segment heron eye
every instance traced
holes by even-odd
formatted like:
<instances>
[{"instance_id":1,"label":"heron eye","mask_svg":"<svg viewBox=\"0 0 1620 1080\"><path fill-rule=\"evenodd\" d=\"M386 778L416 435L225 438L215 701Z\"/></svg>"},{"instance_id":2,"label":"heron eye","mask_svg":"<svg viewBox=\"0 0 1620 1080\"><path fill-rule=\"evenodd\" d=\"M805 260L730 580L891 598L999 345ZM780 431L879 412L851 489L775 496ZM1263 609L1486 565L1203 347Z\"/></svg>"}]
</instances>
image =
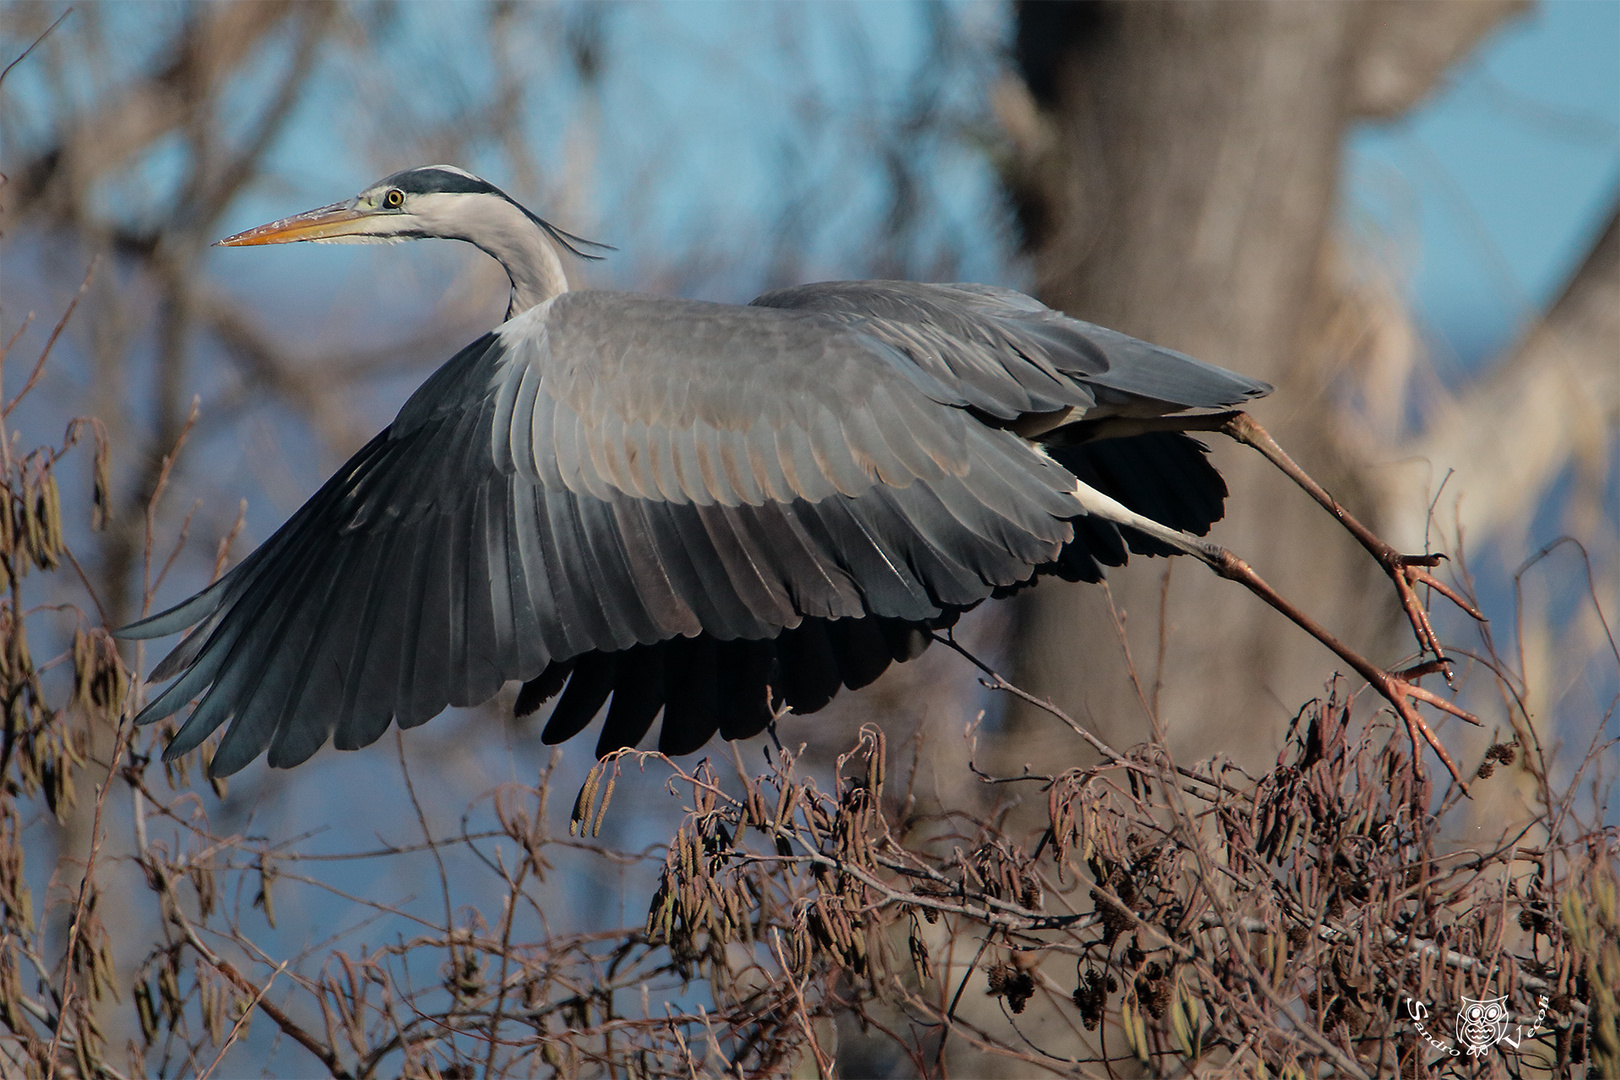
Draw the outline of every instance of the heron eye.
<instances>
[{"instance_id":1,"label":"heron eye","mask_svg":"<svg viewBox=\"0 0 1620 1080\"><path fill-rule=\"evenodd\" d=\"M384 196L384 205L388 208L398 208L402 205L404 198L403 192L398 189L392 189Z\"/></svg>"}]
</instances>

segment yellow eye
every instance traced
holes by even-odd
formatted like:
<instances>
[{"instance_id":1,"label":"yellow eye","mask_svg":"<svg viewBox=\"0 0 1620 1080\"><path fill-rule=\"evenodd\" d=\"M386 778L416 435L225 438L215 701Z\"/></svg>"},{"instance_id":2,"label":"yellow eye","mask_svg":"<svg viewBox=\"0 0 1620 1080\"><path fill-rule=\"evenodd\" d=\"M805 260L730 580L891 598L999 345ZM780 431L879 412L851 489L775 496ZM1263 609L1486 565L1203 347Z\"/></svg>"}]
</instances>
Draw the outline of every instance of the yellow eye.
<instances>
[{"instance_id":1,"label":"yellow eye","mask_svg":"<svg viewBox=\"0 0 1620 1080\"><path fill-rule=\"evenodd\" d=\"M394 209L400 207L404 200L404 193L398 189L392 189L384 196L384 205L388 208Z\"/></svg>"}]
</instances>

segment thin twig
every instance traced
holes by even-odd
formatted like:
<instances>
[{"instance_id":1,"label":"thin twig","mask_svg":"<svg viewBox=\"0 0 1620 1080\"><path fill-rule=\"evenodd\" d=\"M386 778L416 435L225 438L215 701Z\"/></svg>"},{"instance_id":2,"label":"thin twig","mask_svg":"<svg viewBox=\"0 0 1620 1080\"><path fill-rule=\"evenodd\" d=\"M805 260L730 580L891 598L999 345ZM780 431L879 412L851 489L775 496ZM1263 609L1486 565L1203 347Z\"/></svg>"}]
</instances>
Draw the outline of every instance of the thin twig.
<instances>
[{"instance_id":1,"label":"thin twig","mask_svg":"<svg viewBox=\"0 0 1620 1080\"><path fill-rule=\"evenodd\" d=\"M43 371L49 355L79 303L91 285L99 259L99 255L92 257L80 286L53 330L22 388L0 411L0 420L8 419L14 409L33 388Z\"/></svg>"},{"instance_id":2,"label":"thin twig","mask_svg":"<svg viewBox=\"0 0 1620 1080\"><path fill-rule=\"evenodd\" d=\"M42 32L13 60L0 71L0 84L3 84L5 78L74 11L74 8L70 6Z\"/></svg>"},{"instance_id":3,"label":"thin twig","mask_svg":"<svg viewBox=\"0 0 1620 1080\"><path fill-rule=\"evenodd\" d=\"M241 974L230 962L219 956L202 941L191 924L180 915L177 905L172 911L170 920L181 932L191 946L203 960L233 983L245 995L255 998L255 1005L263 1012L287 1035L317 1057L336 1080L353 1080L352 1074L342 1066L334 1050L316 1039L266 998L258 994L258 988Z\"/></svg>"},{"instance_id":4,"label":"thin twig","mask_svg":"<svg viewBox=\"0 0 1620 1080\"><path fill-rule=\"evenodd\" d=\"M269 979L257 992L242 1011L220 1048L214 1060L207 1069L200 1075L199 1080L207 1080L222 1062L251 1016L254 1008L258 1006L270 989L276 979L287 969L289 961L285 961L273 970Z\"/></svg>"},{"instance_id":5,"label":"thin twig","mask_svg":"<svg viewBox=\"0 0 1620 1080\"><path fill-rule=\"evenodd\" d=\"M59 1044L74 997L73 973L75 956L80 944L80 937L87 900L94 875L96 860L103 838L101 828L102 814L107 794L116 777L132 726L130 713L126 707L119 719L112 758L105 776L98 788L92 822L91 838L84 871L77 894L69 932L64 967L62 1000L48 1058L46 1080L54 1080Z\"/></svg>"}]
</instances>

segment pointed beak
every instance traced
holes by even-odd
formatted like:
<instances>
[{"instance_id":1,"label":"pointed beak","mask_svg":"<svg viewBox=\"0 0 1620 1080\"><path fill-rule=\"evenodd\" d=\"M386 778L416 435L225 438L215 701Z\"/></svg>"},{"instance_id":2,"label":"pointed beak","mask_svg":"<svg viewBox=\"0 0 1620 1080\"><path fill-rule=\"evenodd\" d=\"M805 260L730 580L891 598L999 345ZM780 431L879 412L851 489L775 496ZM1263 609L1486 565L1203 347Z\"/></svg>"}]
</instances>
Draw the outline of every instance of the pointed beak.
<instances>
[{"instance_id":1,"label":"pointed beak","mask_svg":"<svg viewBox=\"0 0 1620 1080\"><path fill-rule=\"evenodd\" d=\"M322 207L265 224L233 235L216 242L215 246L252 246L327 239L367 233L366 223L377 215L372 211L353 208L350 203L344 202Z\"/></svg>"}]
</instances>

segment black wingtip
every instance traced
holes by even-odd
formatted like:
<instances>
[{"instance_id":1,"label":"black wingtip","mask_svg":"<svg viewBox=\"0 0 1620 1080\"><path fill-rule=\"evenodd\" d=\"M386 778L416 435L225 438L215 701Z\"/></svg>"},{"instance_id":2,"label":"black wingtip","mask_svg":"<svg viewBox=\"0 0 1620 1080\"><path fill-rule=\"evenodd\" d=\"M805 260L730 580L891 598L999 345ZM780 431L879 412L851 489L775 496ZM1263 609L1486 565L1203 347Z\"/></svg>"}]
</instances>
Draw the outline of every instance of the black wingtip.
<instances>
[{"instance_id":1,"label":"black wingtip","mask_svg":"<svg viewBox=\"0 0 1620 1080\"><path fill-rule=\"evenodd\" d=\"M540 675L523 683L516 700L513 713L515 718L521 718L532 714L561 690L574 666L573 661L560 661L549 664Z\"/></svg>"}]
</instances>

